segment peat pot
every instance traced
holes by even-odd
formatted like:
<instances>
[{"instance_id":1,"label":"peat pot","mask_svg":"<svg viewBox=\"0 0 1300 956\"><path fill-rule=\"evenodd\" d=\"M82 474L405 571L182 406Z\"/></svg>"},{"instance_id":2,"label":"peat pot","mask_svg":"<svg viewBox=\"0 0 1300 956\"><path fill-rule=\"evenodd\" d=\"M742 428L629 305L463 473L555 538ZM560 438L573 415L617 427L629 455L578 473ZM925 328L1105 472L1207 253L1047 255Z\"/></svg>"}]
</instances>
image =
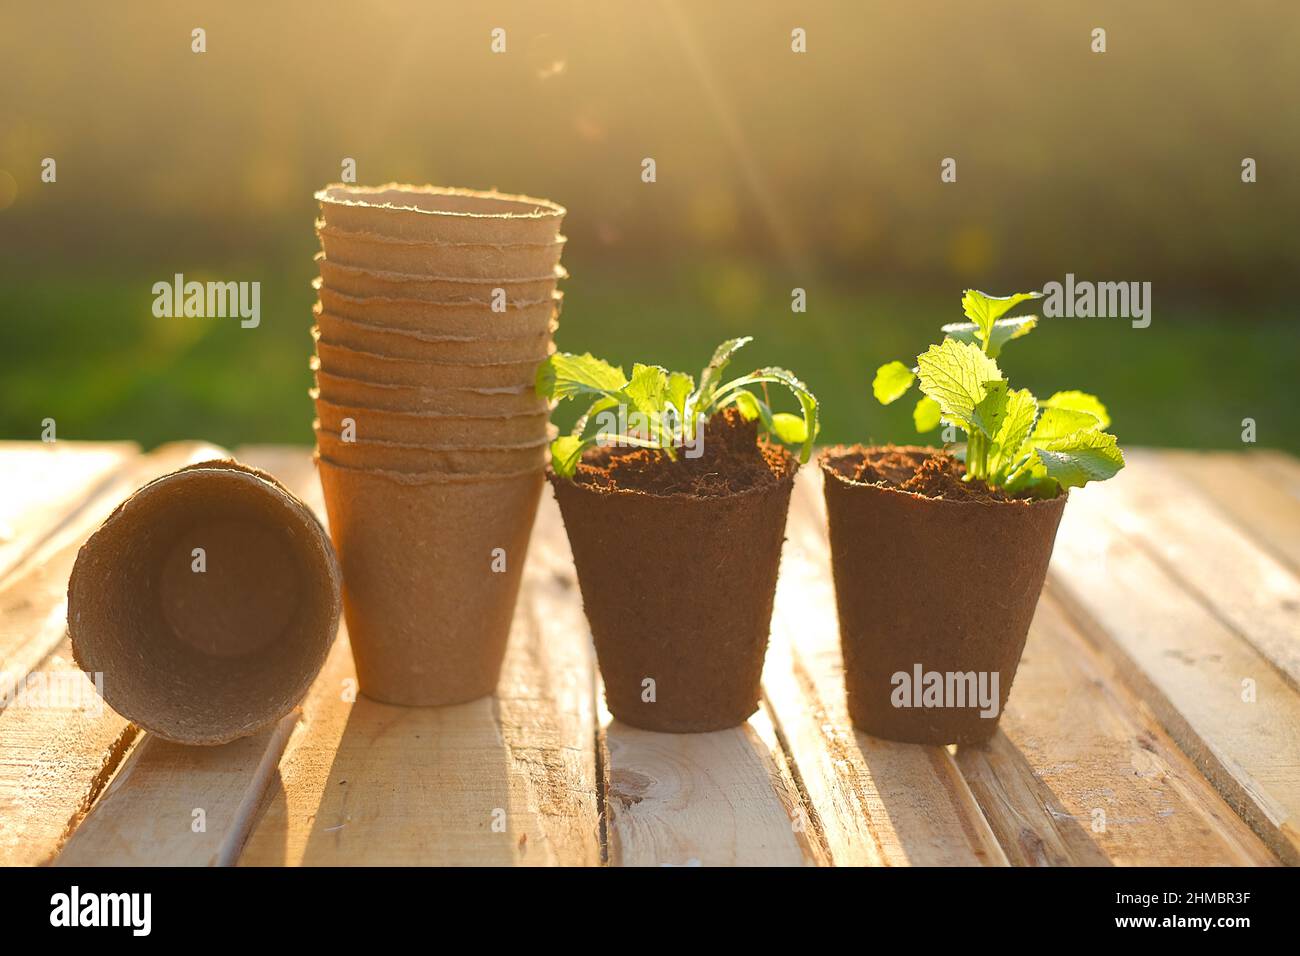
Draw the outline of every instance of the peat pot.
<instances>
[{"instance_id":1,"label":"peat pot","mask_svg":"<svg viewBox=\"0 0 1300 956\"><path fill-rule=\"evenodd\" d=\"M1011 688L1045 576L1067 495L1040 501L949 500L851 480L849 476L862 451L838 448L824 452L819 462L823 474L848 707L854 725L872 735L892 740L939 745L984 742L993 735Z\"/></svg>"},{"instance_id":2,"label":"peat pot","mask_svg":"<svg viewBox=\"0 0 1300 956\"><path fill-rule=\"evenodd\" d=\"M611 713L622 722L644 729L680 733L718 730L742 724L757 708L788 506L797 462L787 457L788 467L775 483L724 496L660 495L579 484L547 472L563 515Z\"/></svg>"}]
</instances>

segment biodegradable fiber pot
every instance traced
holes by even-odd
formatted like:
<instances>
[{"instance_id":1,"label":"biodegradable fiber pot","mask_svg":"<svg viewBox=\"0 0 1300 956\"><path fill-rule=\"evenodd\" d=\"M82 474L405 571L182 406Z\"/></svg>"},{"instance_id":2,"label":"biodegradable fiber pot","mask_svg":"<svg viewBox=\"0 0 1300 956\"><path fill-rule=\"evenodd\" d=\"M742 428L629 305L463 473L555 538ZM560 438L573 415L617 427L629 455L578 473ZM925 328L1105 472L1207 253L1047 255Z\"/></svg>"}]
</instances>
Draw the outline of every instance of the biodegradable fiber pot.
<instances>
[{"instance_id":1,"label":"biodegradable fiber pot","mask_svg":"<svg viewBox=\"0 0 1300 956\"><path fill-rule=\"evenodd\" d=\"M454 242L419 242L390 237L371 232L349 232L319 222L317 229L326 258L343 264L365 269L391 271L435 277L456 276L460 277L505 280L527 279L553 272L560 260L566 237L542 243L497 244Z\"/></svg>"},{"instance_id":2,"label":"biodegradable fiber pot","mask_svg":"<svg viewBox=\"0 0 1300 956\"><path fill-rule=\"evenodd\" d=\"M433 446L402 442L357 440L345 441L340 434L323 429L318 423L314 426L317 443L322 455L332 461L342 465L399 472L433 472L457 475L484 473L496 474L520 472L529 469L541 471L549 455L545 436L532 442L487 446Z\"/></svg>"},{"instance_id":3,"label":"biodegradable fiber pot","mask_svg":"<svg viewBox=\"0 0 1300 956\"><path fill-rule=\"evenodd\" d=\"M374 232L416 241L519 243L523 242L546 243L557 238L566 209L548 200L489 191L392 183L376 187L333 184L315 194L326 222L345 230Z\"/></svg>"},{"instance_id":4,"label":"biodegradable fiber pot","mask_svg":"<svg viewBox=\"0 0 1300 956\"><path fill-rule=\"evenodd\" d=\"M855 726L875 736L898 741L941 745L984 742L993 735L1011 688L1045 576L1067 495L1043 501L950 500L852 480L854 465L873 450L835 448L821 457L849 712ZM906 701L917 703L921 691L913 687L919 674L984 674L988 690L994 673L998 679L997 715L981 717L981 706L910 706L895 706L895 691L916 691ZM906 448L906 452L933 453L934 449ZM906 674L909 682L895 681L895 674Z\"/></svg>"},{"instance_id":5,"label":"biodegradable fiber pot","mask_svg":"<svg viewBox=\"0 0 1300 956\"><path fill-rule=\"evenodd\" d=\"M313 356L309 364L314 371L320 398L338 404L389 410L464 416L478 416L546 414L549 409L548 401L537 395L532 386L519 386L508 388L447 388L385 384L328 373L320 368L318 357Z\"/></svg>"},{"instance_id":6,"label":"biodegradable fiber pot","mask_svg":"<svg viewBox=\"0 0 1300 956\"><path fill-rule=\"evenodd\" d=\"M457 476L404 474L348 468L317 458L331 531L343 568L345 613L361 691L375 700L404 705L443 705L468 701L492 693L498 680L519 587L520 577L543 480L540 468L518 475Z\"/></svg>"},{"instance_id":7,"label":"biodegradable fiber pot","mask_svg":"<svg viewBox=\"0 0 1300 956\"><path fill-rule=\"evenodd\" d=\"M255 732L279 720L299 702L323 664L337 630L340 607L340 571L327 536L312 513L267 474L224 459L192 465L147 484L122 503L80 549L68 585L68 625L75 661L90 675L101 674L104 700L119 714L160 737L185 744L220 744Z\"/></svg>"},{"instance_id":8,"label":"biodegradable fiber pot","mask_svg":"<svg viewBox=\"0 0 1300 956\"><path fill-rule=\"evenodd\" d=\"M544 411L533 414L508 416L459 416L395 411L334 403L320 397L318 390L312 389L312 396L321 426L328 431L342 433L347 419L351 419L356 437L363 440L394 441L433 445L456 446L515 444L543 440L548 433L547 415Z\"/></svg>"},{"instance_id":9,"label":"biodegradable fiber pot","mask_svg":"<svg viewBox=\"0 0 1300 956\"><path fill-rule=\"evenodd\" d=\"M437 278L398 272L365 269L340 264L318 253L316 257L321 284L337 292L356 297L376 297L442 304L451 303L492 304L498 287L505 290L507 302L513 304L547 300L556 289L558 280L568 276L562 266L556 266L543 276L515 279L443 277Z\"/></svg>"},{"instance_id":10,"label":"biodegradable fiber pot","mask_svg":"<svg viewBox=\"0 0 1300 956\"><path fill-rule=\"evenodd\" d=\"M496 312L486 303L429 302L416 299L381 297L357 297L333 290L318 280L312 282L320 297L321 312L354 322L388 329L419 333L433 337L489 339L505 339L541 335L551 330L553 321L559 314L563 294L552 293L542 300L512 303L508 301L504 311Z\"/></svg>"},{"instance_id":11,"label":"biodegradable fiber pot","mask_svg":"<svg viewBox=\"0 0 1300 956\"><path fill-rule=\"evenodd\" d=\"M776 482L725 496L702 497L681 493L658 495L632 490L610 490L548 475L564 518L611 714L627 724L649 730L679 733L718 730L742 724L757 708L787 511L797 462L786 455L787 466ZM654 701L646 701L647 679L654 680Z\"/></svg>"},{"instance_id":12,"label":"biodegradable fiber pot","mask_svg":"<svg viewBox=\"0 0 1300 956\"><path fill-rule=\"evenodd\" d=\"M524 337L510 338L447 337L406 330L397 330L362 323L339 317L317 307L314 312L323 341L354 349L397 358L443 364L475 364L506 363L531 360L540 363L549 353L551 346L551 328Z\"/></svg>"},{"instance_id":13,"label":"biodegradable fiber pot","mask_svg":"<svg viewBox=\"0 0 1300 956\"><path fill-rule=\"evenodd\" d=\"M533 387L541 358L503 363L440 363L401 358L355 349L325 340L316 328L312 332L321 369L332 374L386 384L450 388L508 388Z\"/></svg>"}]
</instances>

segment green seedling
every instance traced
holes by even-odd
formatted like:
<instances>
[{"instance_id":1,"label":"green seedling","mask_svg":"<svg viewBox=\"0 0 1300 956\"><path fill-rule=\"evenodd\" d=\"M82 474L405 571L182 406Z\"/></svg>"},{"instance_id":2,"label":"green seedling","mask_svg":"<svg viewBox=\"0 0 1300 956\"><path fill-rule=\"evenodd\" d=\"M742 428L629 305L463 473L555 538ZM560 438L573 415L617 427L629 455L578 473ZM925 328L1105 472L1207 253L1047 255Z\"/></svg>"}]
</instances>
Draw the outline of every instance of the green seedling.
<instances>
[{"instance_id":1,"label":"green seedling","mask_svg":"<svg viewBox=\"0 0 1300 956\"><path fill-rule=\"evenodd\" d=\"M944 340L918 356L914 367L896 360L880 367L872 384L875 397L884 405L898 400L918 381L922 395L912 414L918 432L929 432L943 424L954 426L966 435L964 456L967 480L978 479L1009 494L1051 498L1064 489L1113 477L1125 464L1115 437L1104 430L1111 424L1106 408L1096 397L1079 391L1062 391L1041 402L1026 389L1011 390L996 361L1005 345L1033 331L1038 321L1036 316L1005 317L1007 312L1023 302L1042 297L1037 291L996 298L975 290L966 290L961 301L968 322L943 325Z\"/></svg>"},{"instance_id":2,"label":"green seedling","mask_svg":"<svg viewBox=\"0 0 1300 956\"><path fill-rule=\"evenodd\" d=\"M723 375L736 352L753 339L745 337L723 341L701 373L698 386L691 375L652 365L634 364L630 378L619 368L589 354L555 353L537 369L536 393L551 400L589 399L591 403L569 434L558 437L551 445L552 467L560 477L572 478L584 451L598 444L615 444L661 450L674 461L679 452L692 446L702 423L719 411L733 405L749 420L757 419L762 430L784 444L800 446L800 461L807 462L819 429L817 401L806 385L784 368L766 367L724 382ZM773 411L765 398L750 390L752 386L780 385L790 390L799 403L801 415Z\"/></svg>"}]
</instances>

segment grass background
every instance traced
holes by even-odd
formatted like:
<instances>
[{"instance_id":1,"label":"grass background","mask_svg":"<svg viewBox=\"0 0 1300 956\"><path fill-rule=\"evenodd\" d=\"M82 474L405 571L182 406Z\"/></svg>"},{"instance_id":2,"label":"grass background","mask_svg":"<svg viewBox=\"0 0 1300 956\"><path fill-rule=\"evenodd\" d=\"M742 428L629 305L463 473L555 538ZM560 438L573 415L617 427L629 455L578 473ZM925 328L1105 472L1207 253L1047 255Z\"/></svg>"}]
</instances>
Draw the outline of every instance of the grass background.
<instances>
[{"instance_id":1,"label":"grass background","mask_svg":"<svg viewBox=\"0 0 1300 956\"><path fill-rule=\"evenodd\" d=\"M870 398L870 377L881 362L917 355L959 311L962 287L1004 294L1064 278L1154 282L1152 326L1138 331L1123 320L1055 319L1009 347L1002 362L1015 387L1093 390L1109 404L1122 444L1241 448L1242 418L1257 420L1259 443L1300 452L1293 416L1300 377L1291 279L1300 269L1294 226L1300 202L1299 6L1279 2L995 3L862 4L853 0L787 4L379 2L362 14L292 0L271 5L141 2L130 17L100 4L11 3L0 34L0 438L34 438L52 416L62 438L310 442L309 340L315 187L338 178L341 157L357 158L360 181L413 180L499 187L551 196L570 207L561 348L697 371L719 339L754 334L741 365L784 364L805 379L823 401L824 441L911 440L910 401L884 410ZM151 285L179 271L188 279L261 282L262 327L242 330L236 320L153 318ZM508 54L488 53L489 30L507 28ZM939 160L958 158L958 183L939 184ZM789 53L791 26L808 30L808 54ZM1258 159L1260 182L1240 183L1241 157ZM1108 28L1108 53L1088 51L1092 27ZM208 54L190 53L190 29L208 29ZM42 157L58 158L58 183L40 183ZM639 181L642 157L657 159L659 182ZM790 312L791 288L807 289L808 312Z\"/></svg>"}]
</instances>

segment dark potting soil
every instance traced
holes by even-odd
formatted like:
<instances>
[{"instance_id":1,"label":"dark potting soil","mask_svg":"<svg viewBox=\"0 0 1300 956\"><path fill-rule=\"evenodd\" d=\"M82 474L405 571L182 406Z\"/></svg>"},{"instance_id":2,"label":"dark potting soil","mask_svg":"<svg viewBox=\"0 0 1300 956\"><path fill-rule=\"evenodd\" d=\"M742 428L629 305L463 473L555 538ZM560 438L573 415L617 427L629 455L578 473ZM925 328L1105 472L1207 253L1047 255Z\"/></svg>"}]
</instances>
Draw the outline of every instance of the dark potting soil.
<instances>
[{"instance_id":1,"label":"dark potting soil","mask_svg":"<svg viewBox=\"0 0 1300 956\"><path fill-rule=\"evenodd\" d=\"M979 479L965 480L965 465L948 452L931 448L886 445L870 448L856 446L845 453L838 465L840 472L855 481L889 487L929 497L950 500L983 502L1016 500L999 489L991 488Z\"/></svg>"},{"instance_id":2,"label":"dark potting soil","mask_svg":"<svg viewBox=\"0 0 1300 956\"><path fill-rule=\"evenodd\" d=\"M783 447L758 439L757 421L747 421L736 408L728 408L712 417L704 426L700 456L692 459L679 450L675 461L659 450L600 447L586 452L575 474L575 483L612 490L634 490L656 495L685 495L695 497L722 497L777 483L794 467L793 456Z\"/></svg>"}]
</instances>

